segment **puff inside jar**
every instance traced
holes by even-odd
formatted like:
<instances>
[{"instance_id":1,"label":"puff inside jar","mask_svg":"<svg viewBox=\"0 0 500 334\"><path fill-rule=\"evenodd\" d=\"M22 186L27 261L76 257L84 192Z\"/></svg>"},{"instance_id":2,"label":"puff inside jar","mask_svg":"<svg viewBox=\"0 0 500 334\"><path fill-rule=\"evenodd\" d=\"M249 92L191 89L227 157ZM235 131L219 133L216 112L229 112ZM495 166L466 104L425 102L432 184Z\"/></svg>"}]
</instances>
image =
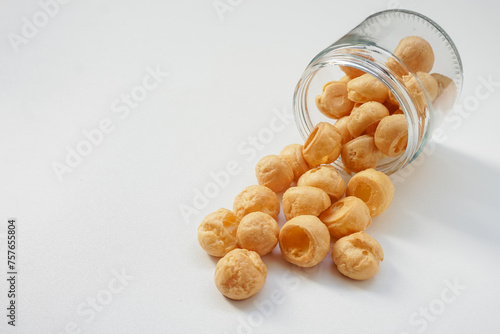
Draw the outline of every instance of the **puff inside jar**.
<instances>
[{"instance_id":1,"label":"puff inside jar","mask_svg":"<svg viewBox=\"0 0 500 334\"><path fill-rule=\"evenodd\" d=\"M402 169L417 157L423 149L434 129L451 109L457 100L461 90L463 74L460 56L453 42L446 32L433 21L418 13L405 10L389 10L372 15L347 34L320 52L309 64L296 87L294 98L294 110L296 122L302 136L305 140L319 122L328 122L338 128L341 135L341 145L344 146L357 137L364 135L374 136L377 128L383 118L395 114L403 114L406 120L408 132L406 148L401 151L383 155L373 167L389 175ZM324 85L333 82L346 85L349 99L354 104L349 114L338 114L333 118L324 116L315 103L316 96L322 94ZM359 120L359 107L366 103L383 105L384 113L372 118L375 113L368 113ZM331 163L339 170L346 170L342 159L336 159ZM382 21L389 23L382 29L371 29L372 25Z\"/></svg>"}]
</instances>

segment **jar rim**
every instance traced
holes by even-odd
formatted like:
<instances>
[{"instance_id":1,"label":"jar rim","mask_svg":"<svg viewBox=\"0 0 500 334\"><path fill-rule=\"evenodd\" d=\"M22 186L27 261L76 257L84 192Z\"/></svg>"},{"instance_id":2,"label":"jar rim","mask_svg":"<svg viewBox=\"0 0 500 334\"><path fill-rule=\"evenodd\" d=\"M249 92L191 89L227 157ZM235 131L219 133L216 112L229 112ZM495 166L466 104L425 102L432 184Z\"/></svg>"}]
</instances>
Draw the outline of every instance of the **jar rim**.
<instances>
[{"instance_id":1,"label":"jar rim","mask_svg":"<svg viewBox=\"0 0 500 334\"><path fill-rule=\"evenodd\" d=\"M390 57L400 64L403 69L407 70L406 66L402 63L389 52L377 46L367 46L337 45L330 50L328 55L316 60L307 67L297 85L294 96L294 111L295 121L302 136L305 141L314 128L309 113L307 95L309 85L314 77L324 66L349 66L363 71L373 76L379 80L391 91L398 101L407 120L408 128L408 141L407 148L403 154L383 164L378 165L376 169L389 175L404 167L414 159L425 136L425 124L420 124L418 112L407 89L394 72L386 66L384 61L376 58L372 60L367 59L361 55L368 53L372 56L377 52L384 59ZM344 166L339 159L332 164L346 174ZM430 107L430 102L426 96L427 102ZM429 110L425 110L428 116ZM426 121L430 117L425 117Z\"/></svg>"}]
</instances>

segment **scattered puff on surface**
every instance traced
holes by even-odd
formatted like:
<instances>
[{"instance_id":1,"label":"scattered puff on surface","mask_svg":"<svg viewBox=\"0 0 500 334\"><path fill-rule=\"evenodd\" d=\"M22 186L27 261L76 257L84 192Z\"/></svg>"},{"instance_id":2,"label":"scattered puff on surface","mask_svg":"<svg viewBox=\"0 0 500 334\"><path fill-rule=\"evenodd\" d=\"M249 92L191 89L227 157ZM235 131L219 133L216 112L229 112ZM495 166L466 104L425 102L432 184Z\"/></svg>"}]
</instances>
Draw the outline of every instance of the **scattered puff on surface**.
<instances>
[{"instance_id":1,"label":"scattered puff on surface","mask_svg":"<svg viewBox=\"0 0 500 334\"><path fill-rule=\"evenodd\" d=\"M329 230L331 237L335 239L338 239L353 233L363 231L371 224L372 220L368 206L359 198L352 196L348 196L333 204L319 216L320 220L326 225Z\"/></svg>"},{"instance_id":2,"label":"scattered puff on surface","mask_svg":"<svg viewBox=\"0 0 500 334\"><path fill-rule=\"evenodd\" d=\"M302 154L303 146L299 144L290 144L285 147L280 153L280 157L288 163L292 169L294 176L294 181L297 181L305 172L309 170L309 167Z\"/></svg>"},{"instance_id":3,"label":"scattered puff on surface","mask_svg":"<svg viewBox=\"0 0 500 334\"><path fill-rule=\"evenodd\" d=\"M246 215L252 212L256 212L257 211L266 213L275 219L277 219L280 209L280 204L277 196L273 191L266 187L261 185L253 185L247 187L240 193L236 196L233 205L233 210L236 216L241 219Z\"/></svg>"},{"instance_id":4,"label":"scattered puff on surface","mask_svg":"<svg viewBox=\"0 0 500 334\"><path fill-rule=\"evenodd\" d=\"M234 249L218 261L216 266L214 279L217 289L225 296L232 299L239 300L246 299L258 293L264 286L267 274L267 269L259 255L255 252L244 249Z\"/></svg>"},{"instance_id":5,"label":"scattered puff on surface","mask_svg":"<svg viewBox=\"0 0 500 334\"><path fill-rule=\"evenodd\" d=\"M330 165L322 165L310 170L304 174L300 177L297 183L298 186L310 186L322 189L327 193L331 200L331 202L335 202L342 198L345 192L346 185L345 182L334 167Z\"/></svg>"},{"instance_id":6,"label":"scattered puff on surface","mask_svg":"<svg viewBox=\"0 0 500 334\"><path fill-rule=\"evenodd\" d=\"M241 220L237 230L237 239L240 247L257 252L261 256L267 254L273 250L278 243L279 227L277 221L268 214L260 212L254 212L245 216Z\"/></svg>"},{"instance_id":7,"label":"scattered puff on surface","mask_svg":"<svg viewBox=\"0 0 500 334\"><path fill-rule=\"evenodd\" d=\"M332 258L338 269L342 274L350 278L358 280L366 280L376 275L379 269L379 264L384 258L384 254L381 246L373 237L363 232L357 232L344 237L338 240L334 245L332 251Z\"/></svg>"},{"instance_id":8,"label":"scattered puff on surface","mask_svg":"<svg viewBox=\"0 0 500 334\"><path fill-rule=\"evenodd\" d=\"M348 183L346 191L347 196L356 196L365 202L369 209L372 217L378 216L388 208L392 202L395 189L389 177L385 174L374 169L367 169L354 175Z\"/></svg>"},{"instance_id":9,"label":"scattered puff on surface","mask_svg":"<svg viewBox=\"0 0 500 334\"><path fill-rule=\"evenodd\" d=\"M212 213L211 213L204 218L198 228L198 240L201 247L210 255L218 257L222 257L238 246L236 234L238 226L240 221L232 211L222 208Z\"/></svg>"},{"instance_id":10,"label":"scattered puff on surface","mask_svg":"<svg viewBox=\"0 0 500 334\"><path fill-rule=\"evenodd\" d=\"M269 155L262 158L257 164L255 168L256 177L259 184L267 187L275 192L280 192L288 188L294 178L294 173L288 162L276 155Z\"/></svg>"},{"instance_id":11,"label":"scattered puff on surface","mask_svg":"<svg viewBox=\"0 0 500 334\"><path fill-rule=\"evenodd\" d=\"M317 217L310 215L301 215L289 220L282 228L279 235L279 244L282 255L287 261L301 267L311 267L321 262L328 253L330 245L330 235L328 229Z\"/></svg>"},{"instance_id":12,"label":"scattered puff on surface","mask_svg":"<svg viewBox=\"0 0 500 334\"><path fill-rule=\"evenodd\" d=\"M310 215L317 216L331 205L331 200L327 193L323 190L315 187L307 186L300 186L298 187L290 187L284 194L282 200L283 206L283 210L286 220L288 220L301 215Z\"/></svg>"}]
</instances>

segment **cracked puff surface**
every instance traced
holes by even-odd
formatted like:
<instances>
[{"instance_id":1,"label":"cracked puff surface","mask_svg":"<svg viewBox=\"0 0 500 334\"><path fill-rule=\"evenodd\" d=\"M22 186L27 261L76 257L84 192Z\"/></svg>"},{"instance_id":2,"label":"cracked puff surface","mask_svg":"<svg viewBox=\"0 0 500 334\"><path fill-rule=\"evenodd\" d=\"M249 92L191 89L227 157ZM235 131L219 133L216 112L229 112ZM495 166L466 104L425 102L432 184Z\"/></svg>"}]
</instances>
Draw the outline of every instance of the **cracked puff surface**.
<instances>
[{"instance_id":1,"label":"cracked puff surface","mask_svg":"<svg viewBox=\"0 0 500 334\"><path fill-rule=\"evenodd\" d=\"M344 166L347 172L352 173L360 172L369 168L376 168L381 155L375 144L373 136L363 135L352 140L343 146L341 155Z\"/></svg>"},{"instance_id":2,"label":"cracked puff surface","mask_svg":"<svg viewBox=\"0 0 500 334\"><path fill-rule=\"evenodd\" d=\"M236 235L237 229L240 221L232 211L222 208L212 213L211 213L204 218L198 228L198 240L201 247L210 255L218 257L222 257L238 246Z\"/></svg>"},{"instance_id":3,"label":"cracked puff surface","mask_svg":"<svg viewBox=\"0 0 500 334\"><path fill-rule=\"evenodd\" d=\"M233 205L233 210L236 216L241 219L246 215L252 212L263 212L268 214L275 219L277 219L280 209L280 204L277 195L267 187L260 185L252 185L247 187L235 197Z\"/></svg>"},{"instance_id":4,"label":"cracked puff surface","mask_svg":"<svg viewBox=\"0 0 500 334\"><path fill-rule=\"evenodd\" d=\"M376 275L379 270L379 263L384 259L384 254L381 246L375 239L366 233L362 232L358 232L339 239L334 245L332 251L332 258L340 273L350 278L357 280L366 280Z\"/></svg>"},{"instance_id":5,"label":"cracked puff surface","mask_svg":"<svg viewBox=\"0 0 500 334\"><path fill-rule=\"evenodd\" d=\"M300 177L297 183L298 186L310 186L318 188L323 190L327 193L330 198L332 203L337 201L344 196L346 186L345 182L334 167L330 165L322 165L310 170L304 174Z\"/></svg>"},{"instance_id":6,"label":"cracked puff surface","mask_svg":"<svg viewBox=\"0 0 500 334\"><path fill-rule=\"evenodd\" d=\"M294 173L289 163L277 155L269 155L262 158L257 164L255 168L256 177L259 184L267 187L277 193L287 189L294 179Z\"/></svg>"},{"instance_id":7,"label":"cracked puff surface","mask_svg":"<svg viewBox=\"0 0 500 334\"><path fill-rule=\"evenodd\" d=\"M359 198L352 196L348 196L333 204L319 216L320 220L326 225L330 232L331 237L334 239L338 239L356 232L363 231L371 224L372 220L368 206Z\"/></svg>"},{"instance_id":8,"label":"cracked puff surface","mask_svg":"<svg viewBox=\"0 0 500 334\"><path fill-rule=\"evenodd\" d=\"M243 248L257 252L261 256L268 254L274 249L278 242L279 228L277 221L268 214L260 212L254 212L243 217L238 227L237 234L238 243L242 249Z\"/></svg>"},{"instance_id":9,"label":"cracked puff surface","mask_svg":"<svg viewBox=\"0 0 500 334\"><path fill-rule=\"evenodd\" d=\"M214 278L217 289L225 296L231 299L238 300L246 299L256 294L261 290L265 283L267 275L267 269L264 263L256 252L243 249L235 249L227 254L219 260L216 266Z\"/></svg>"},{"instance_id":10,"label":"cracked puff surface","mask_svg":"<svg viewBox=\"0 0 500 334\"><path fill-rule=\"evenodd\" d=\"M310 215L317 216L331 205L331 200L327 193L323 190L315 187L307 186L290 187L283 195L282 201L284 214L287 221L298 216L305 215Z\"/></svg>"}]
</instances>

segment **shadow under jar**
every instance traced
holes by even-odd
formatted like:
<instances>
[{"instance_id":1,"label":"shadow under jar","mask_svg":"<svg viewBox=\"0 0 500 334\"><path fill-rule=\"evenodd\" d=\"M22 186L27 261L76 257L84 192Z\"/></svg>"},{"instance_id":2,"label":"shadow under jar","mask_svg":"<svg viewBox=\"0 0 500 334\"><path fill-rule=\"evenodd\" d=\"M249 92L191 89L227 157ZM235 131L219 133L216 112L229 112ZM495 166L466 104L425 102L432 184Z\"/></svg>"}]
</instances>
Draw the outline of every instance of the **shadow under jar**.
<instances>
[{"instance_id":1,"label":"shadow under jar","mask_svg":"<svg viewBox=\"0 0 500 334\"><path fill-rule=\"evenodd\" d=\"M453 42L446 32L432 20L418 13L405 10L388 10L371 15L343 37L319 53L310 63L305 70L295 89L293 105L295 120L304 141L318 122L329 122L333 124L337 120L325 117L318 109L315 101L316 95L321 95L323 87L326 83L340 80L345 74L338 66L345 66L360 70L373 76L384 84L396 100L406 119L408 130L408 137L406 149L402 154L396 157L383 156L378 162L376 169L389 175L403 168L418 156L435 128L440 124L444 116L452 109L460 94L462 86L463 72L460 56ZM418 36L429 43L434 53L434 61L430 70L424 71L448 81L448 85L440 85L437 97L426 89L418 75L409 69L411 65L396 56L394 51L402 39L410 36ZM347 171L340 157L332 164L340 170ZM408 83L409 78L413 80L412 88Z\"/></svg>"}]
</instances>

